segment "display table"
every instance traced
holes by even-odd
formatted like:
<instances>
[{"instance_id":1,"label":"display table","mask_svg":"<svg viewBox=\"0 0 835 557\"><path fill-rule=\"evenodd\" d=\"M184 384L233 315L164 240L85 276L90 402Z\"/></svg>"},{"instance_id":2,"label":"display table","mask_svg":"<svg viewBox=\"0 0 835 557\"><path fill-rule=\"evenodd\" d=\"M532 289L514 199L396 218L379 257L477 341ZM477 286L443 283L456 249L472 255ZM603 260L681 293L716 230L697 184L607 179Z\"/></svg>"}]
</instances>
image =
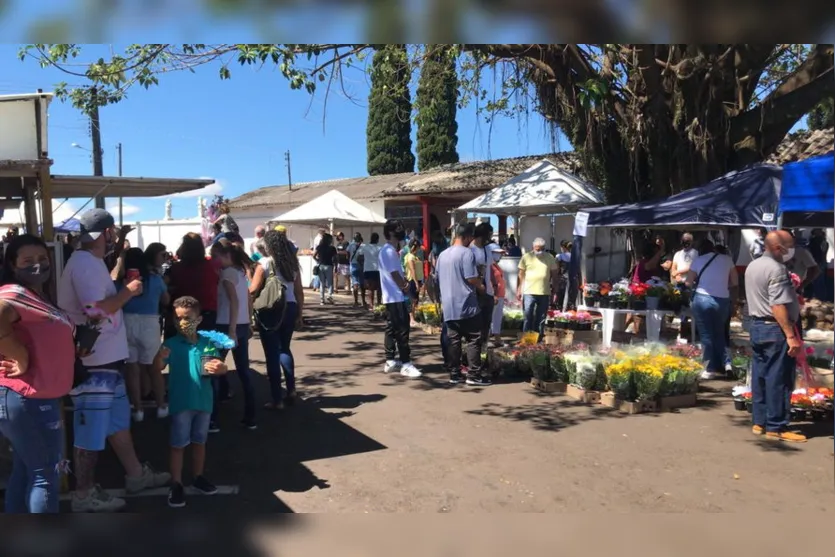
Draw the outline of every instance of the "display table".
<instances>
[{"instance_id":1,"label":"display table","mask_svg":"<svg viewBox=\"0 0 835 557\"><path fill-rule=\"evenodd\" d=\"M667 315L689 315L690 311L689 309L683 311L679 313L668 310L641 310L625 309L603 308L588 308L581 305L578 309L582 311L601 313L602 319L602 344L605 348L611 346L615 320L615 316L619 314L624 315L629 314L645 316L646 325L646 334L648 342L658 342L660 338L661 325ZM695 326L691 326L692 336L692 342L695 343Z\"/></svg>"}]
</instances>

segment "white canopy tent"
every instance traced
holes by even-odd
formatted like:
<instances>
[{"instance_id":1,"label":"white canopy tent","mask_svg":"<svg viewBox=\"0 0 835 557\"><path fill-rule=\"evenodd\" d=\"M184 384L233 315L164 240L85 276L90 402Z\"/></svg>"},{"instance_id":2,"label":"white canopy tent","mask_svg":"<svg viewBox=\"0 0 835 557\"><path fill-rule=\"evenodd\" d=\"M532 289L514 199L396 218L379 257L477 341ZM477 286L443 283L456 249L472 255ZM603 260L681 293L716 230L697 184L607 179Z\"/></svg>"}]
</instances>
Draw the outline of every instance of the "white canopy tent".
<instances>
[{"instance_id":1,"label":"white canopy tent","mask_svg":"<svg viewBox=\"0 0 835 557\"><path fill-rule=\"evenodd\" d=\"M470 213L499 214L506 214L515 216L564 214L573 213L579 208L605 203L605 197L598 188L571 174L558 168L548 160L543 159L504 184L459 207L458 210Z\"/></svg>"},{"instance_id":2,"label":"white canopy tent","mask_svg":"<svg viewBox=\"0 0 835 557\"><path fill-rule=\"evenodd\" d=\"M336 190L332 190L320 196L273 219L283 224L292 223L316 226L327 226L332 233L335 226L350 226L366 224L382 224L386 222L385 217L362 205Z\"/></svg>"}]
</instances>

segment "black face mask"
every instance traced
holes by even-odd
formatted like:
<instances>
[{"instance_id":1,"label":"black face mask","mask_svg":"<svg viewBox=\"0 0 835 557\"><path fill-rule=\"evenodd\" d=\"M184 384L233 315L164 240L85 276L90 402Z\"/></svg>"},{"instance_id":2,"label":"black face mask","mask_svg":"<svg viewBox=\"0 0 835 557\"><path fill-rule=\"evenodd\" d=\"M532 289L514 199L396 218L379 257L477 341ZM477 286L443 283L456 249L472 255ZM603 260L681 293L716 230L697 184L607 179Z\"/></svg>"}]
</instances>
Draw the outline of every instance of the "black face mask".
<instances>
[{"instance_id":1,"label":"black face mask","mask_svg":"<svg viewBox=\"0 0 835 557\"><path fill-rule=\"evenodd\" d=\"M405 230L396 230L394 234L395 239L400 242L404 241L406 237L406 233Z\"/></svg>"},{"instance_id":2,"label":"black face mask","mask_svg":"<svg viewBox=\"0 0 835 557\"><path fill-rule=\"evenodd\" d=\"M51 272L51 267L49 263L42 264L36 264L21 268L17 268L15 272L18 279L23 285L30 286L39 286L45 283L49 280Z\"/></svg>"},{"instance_id":3,"label":"black face mask","mask_svg":"<svg viewBox=\"0 0 835 557\"><path fill-rule=\"evenodd\" d=\"M691 245L691 243L689 242L683 242L682 245L683 248L686 249L690 249Z\"/></svg>"}]
</instances>

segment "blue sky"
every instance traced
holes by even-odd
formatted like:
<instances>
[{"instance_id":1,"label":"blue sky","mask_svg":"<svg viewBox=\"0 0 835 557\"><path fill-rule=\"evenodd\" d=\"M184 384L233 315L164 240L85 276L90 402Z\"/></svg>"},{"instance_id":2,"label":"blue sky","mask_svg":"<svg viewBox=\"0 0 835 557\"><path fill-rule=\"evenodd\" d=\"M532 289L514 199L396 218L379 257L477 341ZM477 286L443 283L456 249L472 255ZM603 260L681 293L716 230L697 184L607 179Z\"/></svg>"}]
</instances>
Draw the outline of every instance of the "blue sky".
<instances>
[{"instance_id":1,"label":"blue sky","mask_svg":"<svg viewBox=\"0 0 835 557\"><path fill-rule=\"evenodd\" d=\"M122 103L102 108L100 112L105 175L117 175L115 144L122 142L124 175L189 178L210 177L217 180L223 195L230 197L267 185L286 184L285 150L291 150L293 182L298 182L366 175L365 129L367 114L368 80L359 70L350 76L349 86L354 102L339 94L331 94L325 111L323 94L312 99L306 92L291 90L283 77L269 65L260 70L234 67L231 80L220 81L214 64L190 73L164 75L159 86L146 90L136 87ZM475 106L459 111L459 153L462 161L550 153L551 144L545 125L537 115L525 120L497 119L491 126L476 114ZM91 174L90 153L71 146L74 142L89 148L88 120L69 104L55 101L49 109L49 149L55 174ZM33 59L21 63L17 58L18 45L2 45L0 49L3 71L0 75L0 94L33 92L39 87L48 92L56 82L80 83L79 79L52 68L42 69ZM131 199L128 221L163 218L164 199ZM196 211L195 198L173 198L173 217L192 217ZM83 60L108 52L100 46L83 49ZM570 149L569 143L563 139L557 148Z\"/></svg>"}]
</instances>

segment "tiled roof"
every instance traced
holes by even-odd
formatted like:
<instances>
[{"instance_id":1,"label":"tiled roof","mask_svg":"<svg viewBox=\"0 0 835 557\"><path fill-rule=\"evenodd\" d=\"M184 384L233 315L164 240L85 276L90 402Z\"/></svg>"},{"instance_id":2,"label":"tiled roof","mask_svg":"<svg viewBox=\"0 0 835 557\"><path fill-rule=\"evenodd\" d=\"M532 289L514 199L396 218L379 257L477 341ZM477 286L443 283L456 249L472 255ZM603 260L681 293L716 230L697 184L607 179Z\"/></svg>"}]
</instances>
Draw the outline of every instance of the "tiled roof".
<instances>
[{"instance_id":1,"label":"tiled roof","mask_svg":"<svg viewBox=\"0 0 835 557\"><path fill-rule=\"evenodd\" d=\"M802 130L792 134L788 134L771 156L765 161L772 164L782 165L833 152L833 144L835 144L835 134L833 128L819 130Z\"/></svg>"}]
</instances>

